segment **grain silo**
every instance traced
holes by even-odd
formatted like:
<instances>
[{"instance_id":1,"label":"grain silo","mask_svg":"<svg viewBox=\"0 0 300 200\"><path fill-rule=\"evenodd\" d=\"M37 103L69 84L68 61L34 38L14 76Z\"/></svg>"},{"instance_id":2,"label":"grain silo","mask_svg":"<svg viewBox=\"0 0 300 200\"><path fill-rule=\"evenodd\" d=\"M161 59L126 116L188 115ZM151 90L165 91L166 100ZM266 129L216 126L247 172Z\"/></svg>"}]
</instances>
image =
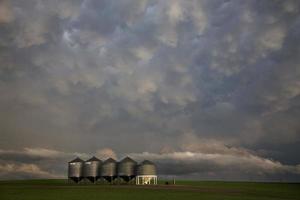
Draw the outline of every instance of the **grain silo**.
<instances>
[{"instance_id":1,"label":"grain silo","mask_svg":"<svg viewBox=\"0 0 300 200\"><path fill-rule=\"evenodd\" d=\"M126 157L118 163L118 177L120 177L127 182L134 178L136 174L135 172L136 170L137 162L132 159L128 157Z\"/></svg>"},{"instance_id":2,"label":"grain silo","mask_svg":"<svg viewBox=\"0 0 300 200\"><path fill-rule=\"evenodd\" d=\"M157 184L157 180L156 167L153 163L147 160L146 160L141 163L141 164L137 166L137 169L136 184L140 184L144 185L145 184Z\"/></svg>"},{"instance_id":3,"label":"grain silo","mask_svg":"<svg viewBox=\"0 0 300 200\"><path fill-rule=\"evenodd\" d=\"M91 181L91 182L95 182L100 176L100 169L102 161L97 158L94 155L93 157L84 162L83 173L84 177Z\"/></svg>"},{"instance_id":4,"label":"grain silo","mask_svg":"<svg viewBox=\"0 0 300 200\"><path fill-rule=\"evenodd\" d=\"M108 182L112 182L117 176L117 163L114 159L110 158L103 162L103 163L101 167L101 177L102 177L108 181Z\"/></svg>"},{"instance_id":5,"label":"grain silo","mask_svg":"<svg viewBox=\"0 0 300 200\"><path fill-rule=\"evenodd\" d=\"M83 179L83 167L84 161L77 157L77 158L73 160L68 163L68 177L69 181L70 179L77 183L81 180Z\"/></svg>"}]
</instances>

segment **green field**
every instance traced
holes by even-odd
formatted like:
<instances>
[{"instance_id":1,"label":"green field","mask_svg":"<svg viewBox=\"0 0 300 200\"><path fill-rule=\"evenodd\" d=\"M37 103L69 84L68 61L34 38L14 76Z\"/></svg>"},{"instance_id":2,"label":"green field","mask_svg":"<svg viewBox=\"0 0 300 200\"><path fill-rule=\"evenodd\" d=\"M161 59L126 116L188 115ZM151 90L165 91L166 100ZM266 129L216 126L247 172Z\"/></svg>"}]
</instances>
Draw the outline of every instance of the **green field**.
<instances>
[{"instance_id":1,"label":"green field","mask_svg":"<svg viewBox=\"0 0 300 200\"><path fill-rule=\"evenodd\" d=\"M187 199L191 200L195 199L208 200L218 199L222 200L231 199L247 199L251 200L270 199L300 199L300 184L290 183L269 183L235 182L200 181L177 181L177 185L164 185L163 182L156 186L115 185L109 185L99 184L95 185L91 184L82 184L78 185L74 184L68 184L66 180L21 180L19 181L0 181L0 200L58 200L62 199L67 200L93 200L106 199L110 200L119 199L145 200L170 199Z\"/></svg>"}]
</instances>

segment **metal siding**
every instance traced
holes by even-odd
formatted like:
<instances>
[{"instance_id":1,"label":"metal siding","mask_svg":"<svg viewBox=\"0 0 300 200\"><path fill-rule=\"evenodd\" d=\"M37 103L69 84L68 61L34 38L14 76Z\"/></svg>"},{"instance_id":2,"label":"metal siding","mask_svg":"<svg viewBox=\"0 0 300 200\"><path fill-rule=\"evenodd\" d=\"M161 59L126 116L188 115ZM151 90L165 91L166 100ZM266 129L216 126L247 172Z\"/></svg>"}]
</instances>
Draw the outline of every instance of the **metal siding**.
<instances>
[{"instance_id":1,"label":"metal siding","mask_svg":"<svg viewBox=\"0 0 300 200\"><path fill-rule=\"evenodd\" d=\"M98 177L99 175L99 168L101 164L101 162L99 161L88 161L90 162L85 162L84 165L84 177Z\"/></svg>"},{"instance_id":2,"label":"metal siding","mask_svg":"<svg viewBox=\"0 0 300 200\"><path fill-rule=\"evenodd\" d=\"M76 162L74 163L69 163L68 166L68 177L74 177L78 178L83 177L83 163L81 162Z\"/></svg>"},{"instance_id":3,"label":"metal siding","mask_svg":"<svg viewBox=\"0 0 300 200\"><path fill-rule=\"evenodd\" d=\"M111 160L108 160L103 163L101 167L101 175L102 177L109 176L107 177L112 177L117 175L117 165L116 160L115 162L112 158Z\"/></svg>"},{"instance_id":4,"label":"metal siding","mask_svg":"<svg viewBox=\"0 0 300 200\"><path fill-rule=\"evenodd\" d=\"M137 163L137 162L129 158L126 158L122 160L118 165L118 176L135 176L136 173L135 172L136 167Z\"/></svg>"},{"instance_id":5,"label":"metal siding","mask_svg":"<svg viewBox=\"0 0 300 200\"><path fill-rule=\"evenodd\" d=\"M156 166L154 164L148 163L141 163L137 168L137 175L156 175Z\"/></svg>"}]
</instances>

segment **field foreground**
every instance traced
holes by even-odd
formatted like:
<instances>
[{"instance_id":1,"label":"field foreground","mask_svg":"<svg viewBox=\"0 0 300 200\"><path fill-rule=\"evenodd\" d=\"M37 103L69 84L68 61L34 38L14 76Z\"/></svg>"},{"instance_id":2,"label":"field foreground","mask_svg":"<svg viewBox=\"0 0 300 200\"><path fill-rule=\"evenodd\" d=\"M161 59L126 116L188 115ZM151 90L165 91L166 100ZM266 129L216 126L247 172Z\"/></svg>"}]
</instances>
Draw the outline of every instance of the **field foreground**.
<instances>
[{"instance_id":1,"label":"field foreground","mask_svg":"<svg viewBox=\"0 0 300 200\"><path fill-rule=\"evenodd\" d=\"M68 184L66 180L22 180L20 181L0 181L0 199L3 200L69 200L83 200L87 199L91 200L102 199L114 200L115 199L129 199L133 200L137 199L141 200L168 199L185 199L194 200L192 199L211 200L218 199L222 200L231 199L229 200L244 199L254 200L281 199L300 199L300 184L292 183L265 183L243 182L227 182L205 181L177 181L177 185L166 185L160 184L156 186L115 185L87 184L76 185L74 184Z\"/></svg>"}]
</instances>

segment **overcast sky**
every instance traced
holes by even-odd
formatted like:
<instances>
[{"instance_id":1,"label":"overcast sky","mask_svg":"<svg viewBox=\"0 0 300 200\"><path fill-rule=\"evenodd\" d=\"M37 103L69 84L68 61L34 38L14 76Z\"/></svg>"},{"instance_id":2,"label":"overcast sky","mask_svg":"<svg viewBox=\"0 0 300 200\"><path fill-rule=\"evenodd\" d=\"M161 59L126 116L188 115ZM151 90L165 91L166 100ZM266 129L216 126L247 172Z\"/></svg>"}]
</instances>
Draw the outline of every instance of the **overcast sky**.
<instances>
[{"instance_id":1,"label":"overcast sky","mask_svg":"<svg viewBox=\"0 0 300 200\"><path fill-rule=\"evenodd\" d=\"M10 0L0 0L0 179L23 178L53 178L66 176L66 162L78 155L84 160L94 155L104 159L110 156L119 159L128 154L138 160L149 159L156 163L160 175L182 178L240 180L273 180L300 181L300 1L296 0L231 0L171 0L167 1L145 0L87 0L83 1L67 0Z\"/></svg>"}]
</instances>

